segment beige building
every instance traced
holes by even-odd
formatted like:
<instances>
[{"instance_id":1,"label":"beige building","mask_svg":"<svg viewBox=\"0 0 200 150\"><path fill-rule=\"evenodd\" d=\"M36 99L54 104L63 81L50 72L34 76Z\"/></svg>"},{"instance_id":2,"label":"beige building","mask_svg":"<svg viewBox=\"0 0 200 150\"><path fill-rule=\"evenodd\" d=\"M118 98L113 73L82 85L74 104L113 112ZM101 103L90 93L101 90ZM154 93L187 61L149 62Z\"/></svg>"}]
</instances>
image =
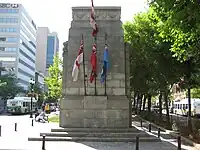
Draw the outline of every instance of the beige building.
<instances>
[{"instance_id":1,"label":"beige building","mask_svg":"<svg viewBox=\"0 0 200 150\"><path fill-rule=\"evenodd\" d=\"M47 46L48 36L50 32L48 27L38 27L37 34L37 40L36 44L37 42L36 51L36 70L39 72L43 73L45 76L46 72L46 60L47 50Z\"/></svg>"}]
</instances>

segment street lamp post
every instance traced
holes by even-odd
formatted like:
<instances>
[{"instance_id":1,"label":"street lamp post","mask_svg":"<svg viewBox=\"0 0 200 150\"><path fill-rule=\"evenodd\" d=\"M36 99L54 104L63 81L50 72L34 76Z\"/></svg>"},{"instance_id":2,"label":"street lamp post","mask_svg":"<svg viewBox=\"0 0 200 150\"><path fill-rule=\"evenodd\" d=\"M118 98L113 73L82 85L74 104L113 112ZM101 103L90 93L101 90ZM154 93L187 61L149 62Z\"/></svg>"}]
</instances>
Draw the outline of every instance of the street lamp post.
<instances>
[{"instance_id":1,"label":"street lamp post","mask_svg":"<svg viewBox=\"0 0 200 150\"><path fill-rule=\"evenodd\" d=\"M31 107L30 118L33 118L32 111L33 113L32 109L33 105L33 87L35 83L35 82L32 78L29 82L31 86Z\"/></svg>"}]
</instances>

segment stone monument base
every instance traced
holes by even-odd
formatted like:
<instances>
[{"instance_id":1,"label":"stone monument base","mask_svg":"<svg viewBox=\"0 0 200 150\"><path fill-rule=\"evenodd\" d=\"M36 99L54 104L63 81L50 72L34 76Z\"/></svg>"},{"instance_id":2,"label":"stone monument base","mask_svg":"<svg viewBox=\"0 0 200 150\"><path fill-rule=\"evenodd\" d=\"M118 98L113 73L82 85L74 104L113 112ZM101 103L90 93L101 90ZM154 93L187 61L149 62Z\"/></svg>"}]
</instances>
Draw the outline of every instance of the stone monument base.
<instances>
[{"instance_id":1,"label":"stone monument base","mask_svg":"<svg viewBox=\"0 0 200 150\"><path fill-rule=\"evenodd\" d=\"M67 128L73 127L74 128L125 128L129 128L130 119L129 116L129 101L127 97L125 96L66 96L68 97L62 99L61 101L60 122L60 127Z\"/></svg>"}]
</instances>

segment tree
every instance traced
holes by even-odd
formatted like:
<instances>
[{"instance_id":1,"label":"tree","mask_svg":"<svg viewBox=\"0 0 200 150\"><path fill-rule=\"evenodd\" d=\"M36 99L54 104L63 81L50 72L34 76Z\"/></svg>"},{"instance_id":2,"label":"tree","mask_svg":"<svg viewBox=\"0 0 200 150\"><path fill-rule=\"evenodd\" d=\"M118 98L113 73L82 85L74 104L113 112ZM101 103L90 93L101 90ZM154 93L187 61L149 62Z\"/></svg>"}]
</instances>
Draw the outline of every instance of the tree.
<instances>
[{"instance_id":1,"label":"tree","mask_svg":"<svg viewBox=\"0 0 200 150\"><path fill-rule=\"evenodd\" d=\"M62 85L62 70L60 69L62 65L62 62L58 55L58 53L54 58L53 65L50 66L48 72L49 70L49 76L45 78L45 82L48 87L48 91L47 96L48 100L55 101L59 99L60 97L61 99Z\"/></svg>"},{"instance_id":2,"label":"tree","mask_svg":"<svg viewBox=\"0 0 200 150\"><path fill-rule=\"evenodd\" d=\"M165 41L161 35L160 37L160 30L162 29L163 25L162 21L157 15L153 9L149 9L149 11L145 13L140 13L135 16L133 22L128 22L124 24L125 34L125 41L129 43L132 48L130 52L130 57L131 89L136 92L140 100L140 107L141 105L141 95L148 95L148 110L150 111L151 104L150 100L152 95L160 94L159 98L160 108L160 118L162 118L162 99L164 98L166 106L168 122L169 122L168 100L169 96L168 97L171 85L178 81L180 77L184 75L184 68L185 66L178 61L173 57L173 53L170 51L171 45L171 41ZM146 100L146 96L144 96L144 103ZM136 105L138 107L138 101Z\"/></svg>"},{"instance_id":3,"label":"tree","mask_svg":"<svg viewBox=\"0 0 200 150\"><path fill-rule=\"evenodd\" d=\"M151 0L150 2L150 6L156 13L161 19L163 23L163 28L159 31L161 31L161 35L165 41L169 41L172 43L171 46L170 50L173 52L175 57L182 62L185 61L187 68L185 74L185 82L187 82L188 96L189 111L188 116L188 125L190 132L192 132L191 113L191 107L190 90L195 87L197 82L193 82L195 78L193 78L195 72L192 72L195 70L192 64L194 64L200 61L200 56L199 58L200 50L200 26L199 28L200 20L199 16L200 12L200 8L199 6L200 2L197 0L180 0L182 1L174 0ZM200 67L199 65L198 68ZM200 73L199 71L198 74Z\"/></svg>"},{"instance_id":4,"label":"tree","mask_svg":"<svg viewBox=\"0 0 200 150\"><path fill-rule=\"evenodd\" d=\"M18 93L24 92L24 89L18 85L18 83L17 79L14 75L10 74L7 75L4 75L0 76L0 81L3 83L5 83L0 86L0 94L1 98L5 100L11 98L15 97Z\"/></svg>"}]
</instances>

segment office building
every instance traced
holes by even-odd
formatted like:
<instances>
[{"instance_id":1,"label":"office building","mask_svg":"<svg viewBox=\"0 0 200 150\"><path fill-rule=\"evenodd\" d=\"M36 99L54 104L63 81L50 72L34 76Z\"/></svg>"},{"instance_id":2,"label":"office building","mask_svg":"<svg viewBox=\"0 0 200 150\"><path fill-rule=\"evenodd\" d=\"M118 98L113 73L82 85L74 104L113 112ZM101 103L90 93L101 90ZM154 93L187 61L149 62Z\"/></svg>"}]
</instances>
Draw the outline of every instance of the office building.
<instances>
[{"instance_id":1,"label":"office building","mask_svg":"<svg viewBox=\"0 0 200 150\"><path fill-rule=\"evenodd\" d=\"M31 78L35 79L35 70L36 48L36 36L37 28L34 22L30 16L29 16L24 7L20 4L0 3L0 61L2 62L2 66L7 70L2 73L4 73L11 72L15 74L19 80L19 85L21 85L26 90L27 90L29 85L29 81Z\"/></svg>"},{"instance_id":2,"label":"office building","mask_svg":"<svg viewBox=\"0 0 200 150\"><path fill-rule=\"evenodd\" d=\"M59 52L59 40L56 32L52 32L54 33L50 33L48 36L47 45L47 49L46 64L46 68L47 70L50 66L51 65L53 64L53 59L55 55Z\"/></svg>"},{"instance_id":3,"label":"office building","mask_svg":"<svg viewBox=\"0 0 200 150\"><path fill-rule=\"evenodd\" d=\"M48 36L50 32L48 27L38 27L37 33L37 37L36 52L36 71L40 72L44 74L46 73L46 58L47 48L47 44Z\"/></svg>"},{"instance_id":4,"label":"office building","mask_svg":"<svg viewBox=\"0 0 200 150\"><path fill-rule=\"evenodd\" d=\"M59 41L57 33L55 32L50 33L49 29L46 27L38 27L37 36L37 41L36 64L36 69L37 71L42 73L46 76L48 76L48 69L53 63L54 56L59 52Z\"/></svg>"}]
</instances>

